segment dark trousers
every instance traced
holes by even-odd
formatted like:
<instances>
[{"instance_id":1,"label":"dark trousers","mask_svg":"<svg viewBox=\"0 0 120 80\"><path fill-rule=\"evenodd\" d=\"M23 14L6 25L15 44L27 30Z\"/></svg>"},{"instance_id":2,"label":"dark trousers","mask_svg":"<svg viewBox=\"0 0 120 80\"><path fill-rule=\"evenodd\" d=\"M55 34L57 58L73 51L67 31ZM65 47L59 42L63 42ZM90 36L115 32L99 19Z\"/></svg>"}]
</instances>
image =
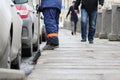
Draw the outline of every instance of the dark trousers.
<instances>
[{"instance_id":1,"label":"dark trousers","mask_svg":"<svg viewBox=\"0 0 120 80\"><path fill-rule=\"evenodd\" d=\"M74 22L75 29L74 30L76 35L77 25L77 21Z\"/></svg>"},{"instance_id":2,"label":"dark trousers","mask_svg":"<svg viewBox=\"0 0 120 80\"><path fill-rule=\"evenodd\" d=\"M58 35L55 34L58 34L59 26L58 28L59 22L59 20L60 10L56 8L46 8L43 10L44 20L44 21L46 29L47 35L51 35L52 36L48 36L47 39L47 44L54 45L59 45Z\"/></svg>"},{"instance_id":3,"label":"dark trousers","mask_svg":"<svg viewBox=\"0 0 120 80\"><path fill-rule=\"evenodd\" d=\"M71 30L73 34L76 34L77 26L77 21L71 21Z\"/></svg>"}]
</instances>

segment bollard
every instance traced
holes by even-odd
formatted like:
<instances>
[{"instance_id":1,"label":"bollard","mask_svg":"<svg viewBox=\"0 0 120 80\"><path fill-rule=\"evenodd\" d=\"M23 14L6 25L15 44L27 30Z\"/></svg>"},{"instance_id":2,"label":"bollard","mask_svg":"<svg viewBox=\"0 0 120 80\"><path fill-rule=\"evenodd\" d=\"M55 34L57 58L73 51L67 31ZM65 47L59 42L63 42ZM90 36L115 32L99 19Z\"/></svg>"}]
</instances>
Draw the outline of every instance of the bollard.
<instances>
[{"instance_id":1,"label":"bollard","mask_svg":"<svg viewBox=\"0 0 120 80\"><path fill-rule=\"evenodd\" d=\"M99 34L99 38L102 39L107 39L108 37L109 32L110 34L111 28L111 22L112 10L110 9L105 8L107 9L103 9L102 14L102 22L101 29Z\"/></svg>"},{"instance_id":2,"label":"bollard","mask_svg":"<svg viewBox=\"0 0 120 80\"><path fill-rule=\"evenodd\" d=\"M98 14L97 22L96 26L96 30L95 37L99 37L100 29L101 29L101 25L102 21L101 23L102 19L102 11L99 11Z\"/></svg>"},{"instance_id":3,"label":"bollard","mask_svg":"<svg viewBox=\"0 0 120 80\"><path fill-rule=\"evenodd\" d=\"M109 40L112 41L116 41L120 40L120 4L115 4L113 5L112 6L112 20L111 24L112 22L111 27L111 32L108 37Z\"/></svg>"},{"instance_id":4,"label":"bollard","mask_svg":"<svg viewBox=\"0 0 120 80\"><path fill-rule=\"evenodd\" d=\"M26 80L25 77L25 73L21 71L17 70L5 69L0 69L0 80Z\"/></svg>"},{"instance_id":5,"label":"bollard","mask_svg":"<svg viewBox=\"0 0 120 80\"><path fill-rule=\"evenodd\" d=\"M118 41L120 41L120 4L119 4L117 9L118 11Z\"/></svg>"}]
</instances>

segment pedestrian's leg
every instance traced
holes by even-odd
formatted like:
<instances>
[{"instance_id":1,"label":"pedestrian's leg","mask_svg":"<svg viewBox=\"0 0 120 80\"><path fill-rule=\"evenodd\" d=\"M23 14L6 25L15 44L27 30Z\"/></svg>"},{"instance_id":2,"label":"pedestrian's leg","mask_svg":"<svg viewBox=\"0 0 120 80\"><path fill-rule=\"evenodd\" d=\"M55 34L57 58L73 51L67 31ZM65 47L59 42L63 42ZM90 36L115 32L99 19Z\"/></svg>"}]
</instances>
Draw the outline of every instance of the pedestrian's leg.
<instances>
[{"instance_id":1,"label":"pedestrian's leg","mask_svg":"<svg viewBox=\"0 0 120 80\"><path fill-rule=\"evenodd\" d=\"M58 34L58 24L56 20L57 11L58 10L54 8L52 9L48 8L50 9L44 9L44 14L43 12L44 16L44 21L46 29L47 35L47 45L42 49L47 50L51 50L55 48L52 46L58 46L59 45Z\"/></svg>"},{"instance_id":2,"label":"pedestrian's leg","mask_svg":"<svg viewBox=\"0 0 120 80\"><path fill-rule=\"evenodd\" d=\"M74 23L75 22L71 21L71 33L73 36L74 32Z\"/></svg>"},{"instance_id":3,"label":"pedestrian's leg","mask_svg":"<svg viewBox=\"0 0 120 80\"><path fill-rule=\"evenodd\" d=\"M80 41L85 42L86 41L86 37L87 31L86 33L87 28L86 30L87 27L88 15L87 11L85 9L81 9L81 34L82 40Z\"/></svg>"},{"instance_id":4,"label":"pedestrian's leg","mask_svg":"<svg viewBox=\"0 0 120 80\"><path fill-rule=\"evenodd\" d=\"M75 28L74 26L74 31L76 35L77 25L77 21L75 21L74 24Z\"/></svg>"},{"instance_id":5,"label":"pedestrian's leg","mask_svg":"<svg viewBox=\"0 0 120 80\"><path fill-rule=\"evenodd\" d=\"M59 32L59 20L60 12L59 9L56 13L56 17L55 15L57 26L57 32Z\"/></svg>"},{"instance_id":6,"label":"pedestrian's leg","mask_svg":"<svg viewBox=\"0 0 120 80\"><path fill-rule=\"evenodd\" d=\"M57 31L59 34L59 20L60 12L57 8L56 16L56 20L57 26ZM58 47L59 45L59 38L58 40Z\"/></svg>"},{"instance_id":7,"label":"pedestrian's leg","mask_svg":"<svg viewBox=\"0 0 120 80\"><path fill-rule=\"evenodd\" d=\"M97 15L97 11L92 11L94 12L89 13L89 28L88 39L90 43L93 43L95 31L96 29L96 25Z\"/></svg>"}]
</instances>

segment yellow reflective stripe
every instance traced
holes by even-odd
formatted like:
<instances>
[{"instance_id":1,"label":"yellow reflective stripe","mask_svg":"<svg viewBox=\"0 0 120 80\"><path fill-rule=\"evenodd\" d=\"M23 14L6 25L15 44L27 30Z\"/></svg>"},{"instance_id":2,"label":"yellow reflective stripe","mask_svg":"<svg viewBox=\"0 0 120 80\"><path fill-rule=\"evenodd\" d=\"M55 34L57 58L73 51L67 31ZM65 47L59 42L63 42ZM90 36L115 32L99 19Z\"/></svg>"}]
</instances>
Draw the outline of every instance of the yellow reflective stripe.
<instances>
[{"instance_id":1,"label":"yellow reflective stripe","mask_svg":"<svg viewBox=\"0 0 120 80\"><path fill-rule=\"evenodd\" d=\"M59 35L56 33L51 33L47 35L47 38L56 37Z\"/></svg>"}]
</instances>

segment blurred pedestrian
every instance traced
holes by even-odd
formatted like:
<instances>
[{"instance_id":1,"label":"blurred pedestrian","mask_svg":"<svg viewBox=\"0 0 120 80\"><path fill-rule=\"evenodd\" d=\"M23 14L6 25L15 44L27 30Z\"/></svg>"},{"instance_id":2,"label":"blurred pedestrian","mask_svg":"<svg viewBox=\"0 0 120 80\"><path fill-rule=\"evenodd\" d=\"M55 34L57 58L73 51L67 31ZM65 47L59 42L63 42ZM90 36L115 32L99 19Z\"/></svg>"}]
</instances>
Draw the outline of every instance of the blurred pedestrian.
<instances>
[{"instance_id":1,"label":"blurred pedestrian","mask_svg":"<svg viewBox=\"0 0 120 80\"><path fill-rule=\"evenodd\" d=\"M105 0L76 0L76 2L74 8L76 13L77 13L78 7L80 4L81 2L81 33L82 31L81 35L82 39L81 42L86 42L87 29L86 31L87 28L87 24L89 19L89 26L88 35L88 39L89 43L93 43L95 31L96 29L96 23L97 17L98 9L101 9L103 5L104 1Z\"/></svg>"},{"instance_id":2,"label":"blurred pedestrian","mask_svg":"<svg viewBox=\"0 0 120 80\"><path fill-rule=\"evenodd\" d=\"M38 11L42 11L44 16L44 21L46 29L47 37L47 43L45 47L44 46L43 50L53 50L55 48L59 46L58 32L59 28L58 26L59 24L59 17L61 10L62 0L41 0L41 5L39 7Z\"/></svg>"},{"instance_id":3,"label":"blurred pedestrian","mask_svg":"<svg viewBox=\"0 0 120 80\"><path fill-rule=\"evenodd\" d=\"M66 17L67 18L70 13L71 15L70 14L71 27L71 33L72 35L76 34L77 24L78 20L78 16L76 12L75 14L74 7L74 5L76 1L72 1L72 5L71 5L67 14Z\"/></svg>"}]
</instances>

